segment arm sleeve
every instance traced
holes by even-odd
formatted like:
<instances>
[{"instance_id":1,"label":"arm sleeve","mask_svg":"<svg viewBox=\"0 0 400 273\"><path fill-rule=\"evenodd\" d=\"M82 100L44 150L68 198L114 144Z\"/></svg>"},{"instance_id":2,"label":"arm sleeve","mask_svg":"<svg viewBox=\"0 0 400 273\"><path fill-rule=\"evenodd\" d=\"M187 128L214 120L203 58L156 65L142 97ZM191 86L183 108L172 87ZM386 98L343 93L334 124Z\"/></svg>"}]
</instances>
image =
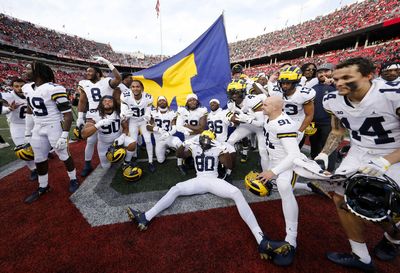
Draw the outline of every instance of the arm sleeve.
<instances>
[{"instance_id":1,"label":"arm sleeve","mask_svg":"<svg viewBox=\"0 0 400 273\"><path fill-rule=\"evenodd\" d=\"M296 138L297 137L283 137L282 139L281 137L281 142L287 154L287 155L278 165L271 169L271 171L277 175L287 170L293 166L293 160L301 155Z\"/></svg>"}]
</instances>

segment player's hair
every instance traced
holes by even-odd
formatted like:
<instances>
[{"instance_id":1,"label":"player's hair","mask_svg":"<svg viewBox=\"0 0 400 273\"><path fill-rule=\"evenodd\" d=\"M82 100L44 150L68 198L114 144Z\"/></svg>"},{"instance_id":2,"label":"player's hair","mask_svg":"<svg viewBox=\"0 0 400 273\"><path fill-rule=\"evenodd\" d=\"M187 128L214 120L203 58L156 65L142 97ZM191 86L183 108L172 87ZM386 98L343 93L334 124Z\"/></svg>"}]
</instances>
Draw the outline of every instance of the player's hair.
<instances>
[{"instance_id":1,"label":"player's hair","mask_svg":"<svg viewBox=\"0 0 400 273\"><path fill-rule=\"evenodd\" d=\"M117 112L119 115L120 111L120 110L118 106L117 102L113 96L103 96L100 100L97 109L99 113L100 117L105 117L106 114L105 111L104 107L102 103L104 99L112 99L113 103L113 110Z\"/></svg>"},{"instance_id":2,"label":"player's hair","mask_svg":"<svg viewBox=\"0 0 400 273\"><path fill-rule=\"evenodd\" d=\"M32 68L32 78L35 82L39 77L44 83L51 82L55 83L55 79L54 74L51 68L47 65L43 63L34 61L31 66Z\"/></svg>"},{"instance_id":3,"label":"player's hair","mask_svg":"<svg viewBox=\"0 0 400 273\"><path fill-rule=\"evenodd\" d=\"M383 62L380 67L379 72L379 74L382 74L383 70L392 65L399 65L400 63L400 62L396 61L386 61L388 62Z\"/></svg>"},{"instance_id":4,"label":"player's hair","mask_svg":"<svg viewBox=\"0 0 400 273\"><path fill-rule=\"evenodd\" d=\"M144 90L144 86L142 82L140 80L134 79L132 82L132 83L135 82L139 83L142 89L143 92Z\"/></svg>"},{"instance_id":5,"label":"player's hair","mask_svg":"<svg viewBox=\"0 0 400 273\"><path fill-rule=\"evenodd\" d=\"M315 70L313 71L312 78L316 77L316 73L317 67L315 63L306 63L302 65L301 68L300 68L303 73L304 73L307 68L312 65L313 66L315 67Z\"/></svg>"},{"instance_id":6,"label":"player's hair","mask_svg":"<svg viewBox=\"0 0 400 273\"><path fill-rule=\"evenodd\" d=\"M11 85L12 87L15 82L26 83L26 81L20 78L13 78L11 82Z\"/></svg>"},{"instance_id":7,"label":"player's hair","mask_svg":"<svg viewBox=\"0 0 400 273\"><path fill-rule=\"evenodd\" d=\"M122 72L121 75L122 80L126 79L127 78L132 76L132 74L128 72Z\"/></svg>"},{"instance_id":8,"label":"player's hair","mask_svg":"<svg viewBox=\"0 0 400 273\"><path fill-rule=\"evenodd\" d=\"M100 78L104 76L103 75L102 70L98 67L94 66L90 66L87 68L91 68L96 71L95 72L95 73L99 73L99 76Z\"/></svg>"},{"instance_id":9,"label":"player's hair","mask_svg":"<svg viewBox=\"0 0 400 273\"><path fill-rule=\"evenodd\" d=\"M357 58L351 58L344 61L340 63L336 66L336 69L339 69L354 65L356 65L358 66L358 70L362 75L363 76L367 76L375 71L375 67L371 60L365 58L359 57L355 57Z\"/></svg>"}]
</instances>

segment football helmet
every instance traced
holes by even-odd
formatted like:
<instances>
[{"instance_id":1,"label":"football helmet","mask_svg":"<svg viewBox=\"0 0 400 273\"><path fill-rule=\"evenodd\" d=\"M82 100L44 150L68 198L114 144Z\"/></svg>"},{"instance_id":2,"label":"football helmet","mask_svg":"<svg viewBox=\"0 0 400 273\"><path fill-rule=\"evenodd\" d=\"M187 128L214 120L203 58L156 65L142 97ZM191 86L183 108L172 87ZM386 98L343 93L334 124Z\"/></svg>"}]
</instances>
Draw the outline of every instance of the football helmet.
<instances>
[{"instance_id":1,"label":"football helmet","mask_svg":"<svg viewBox=\"0 0 400 273\"><path fill-rule=\"evenodd\" d=\"M73 130L73 134L76 139L83 139L82 135L81 134L81 133L83 126L78 127L77 125Z\"/></svg>"},{"instance_id":2,"label":"football helmet","mask_svg":"<svg viewBox=\"0 0 400 273\"><path fill-rule=\"evenodd\" d=\"M123 176L126 182L133 182L137 181L141 178L142 174L142 169L136 166L129 166L129 165L124 168L123 169Z\"/></svg>"},{"instance_id":3,"label":"football helmet","mask_svg":"<svg viewBox=\"0 0 400 273\"><path fill-rule=\"evenodd\" d=\"M16 157L20 159L25 161L29 161L34 160L34 153L32 148L30 144L28 143L24 144L22 144L15 147L14 150Z\"/></svg>"},{"instance_id":4,"label":"football helmet","mask_svg":"<svg viewBox=\"0 0 400 273\"><path fill-rule=\"evenodd\" d=\"M300 68L296 66L289 66L291 67L284 68L280 70L280 73L278 79L278 83L299 83L301 79L302 76L302 72Z\"/></svg>"},{"instance_id":5,"label":"football helmet","mask_svg":"<svg viewBox=\"0 0 400 273\"><path fill-rule=\"evenodd\" d=\"M317 132L317 128L315 128L315 122L311 122L309 126L307 126L304 132L305 135L311 136L315 134Z\"/></svg>"},{"instance_id":6,"label":"football helmet","mask_svg":"<svg viewBox=\"0 0 400 273\"><path fill-rule=\"evenodd\" d=\"M385 175L378 177L368 176L361 174L356 174L348 178L344 196L347 207L352 213L366 220L374 222L380 222L386 220L390 220L394 214L398 215L400 212L400 188L394 180Z\"/></svg>"},{"instance_id":7,"label":"football helmet","mask_svg":"<svg viewBox=\"0 0 400 273\"><path fill-rule=\"evenodd\" d=\"M232 74L241 73L243 73L243 66L239 64L235 64L232 68L231 70Z\"/></svg>"},{"instance_id":8,"label":"football helmet","mask_svg":"<svg viewBox=\"0 0 400 273\"><path fill-rule=\"evenodd\" d=\"M245 186L247 190L256 195L261 197L265 196L269 196L273 187L273 185L272 181L268 181L265 185L257 178L259 174L259 173L254 171L250 171L245 177Z\"/></svg>"},{"instance_id":9,"label":"football helmet","mask_svg":"<svg viewBox=\"0 0 400 273\"><path fill-rule=\"evenodd\" d=\"M227 88L227 93L229 98L231 98L233 94L237 92L238 93L242 96L240 97L244 97L246 93L246 85L245 81L238 79L240 80L232 80L229 84Z\"/></svg>"},{"instance_id":10,"label":"football helmet","mask_svg":"<svg viewBox=\"0 0 400 273\"><path fill-rule=\"evenodd\" d=\"M215 140L216 136L214 132L210 130L206 130L202 132L199 137L199 143L201 147L203 150L207 150L211 148L212 146L212 141Z\"/></svg>"},{"instance_id":11,"label":"football helmet","mask_svg":"<svg viewBox=\"0 0 400 273\"><path fill-rule=\"evenodd\" d=\"M113 143L108 149L106 153L106 159L112 163L116 163L121 161L125 158L126 154L126 152L125 148L116 145L116 143Z\"/></svg>"}]
</instances>

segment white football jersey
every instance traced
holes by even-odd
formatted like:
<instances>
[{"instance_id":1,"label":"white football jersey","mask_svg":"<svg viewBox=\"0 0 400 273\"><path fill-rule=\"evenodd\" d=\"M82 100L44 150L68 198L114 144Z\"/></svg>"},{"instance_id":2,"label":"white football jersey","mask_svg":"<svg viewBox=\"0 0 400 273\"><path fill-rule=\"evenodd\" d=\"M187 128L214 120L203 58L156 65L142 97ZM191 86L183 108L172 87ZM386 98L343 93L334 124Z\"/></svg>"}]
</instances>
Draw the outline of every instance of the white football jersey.
<instances>
[{"instance_id":1,"label":"white football jersey","mask_svg":"<svg viewBox=\"0 0 400 273\"><path fill-rule=\"evenodd\" d=\"M145 114L147 108L152 106L153 100L152 96L144 91L142 95L141 99L137 101L134 97L134 96L130 89L126 91L121 93L121 105L124 104L133 112L133 116L128 117L138 122L145 120L142 118ZM123 108L122 106L121 109Z\"/></svg>"},{"instance_id":2,"label":"white football jersey","mask_svg":"<svg viewBox=\"0 0 400 273\"><path fill-rule=\"evenodd\" d=\"M216 139L221 142L225 142L227 139L228 132L228 128L230 123L226 115L227 115L228 110L224 110L220 108L215 111L210 111L208 114L207 118L207 122L208 128L212 130L216 135Z\"/></svg>"},{"instance_id":3,"label":"white football jersey","mask_svg":"<svg viewBox=\"0 0 400 273\"><path fill-rule=\"evenodd\" d=\"M198 126L200 118L207 115L208 113L207 108L203 107L199 107L194 110L189 110L185 107L179 107L178 110L178 117L181 119L183 119L183 124L188 124L194 126Z\"/></svg>"},{"instance_id":4,"label":"white football jersey","mask_svg":"<svg viewBox=\"0 0 400 273\"><path fill-rule=\"evenodd\" d=\"M100 117L99 113L100 112L96 111L90 114L90 118L94 120L96 123L103 119L111 119L114 121L109 125L100 127L97 132L98 132L98 139L102 142L112 142L121 135L121 121L119 115L114 111L112 114L108 115L107 113L105 117Z\"/></svg>"},{"instance_id":5,"label":"white football jersey","mask_svg":"<svg viewBox=\"0 0 400 273\"><path fill-rule=\"evenodd\" d=\"M151 111L151 115L154 120L156 126L168 132L171 131L172 127L172 122L176 117L177 115L175 111L171 110L165 111L167 112L162 112L156 109Z\"/></svg>"},{"instance_id":6,"label":"white football jersey","mask_svg":"<svg viewBox=\"0 0 400 273\"><path fill-rule=\"evenodd\" d=\"M110 77L101 78L101 79L95 83L89 80L82 80L78 83L78 87L82 89L85 93L88 101L89 107L89 111L93 111L93 110L97 109L99 102L102 97L107 95L112 96L113 94L114 89L111 87L109 83L111 79Z\"/></svg>"},{"instance_id":7,"label":"white football jersey","mask_svg":"<svg viewBox=\"0 0 400 273\"><path fill-rule=\"evenodd\" d=\"M284 101L284 112L291 117L292 120L297 124L297 128L299 128L303 122L305 117L304 109L304 105L314 100L316 93L314 89L305 87L297 86L295 92L290 96L285 96L281 90L276 89L269 94L272 96L281 96Z\"/></svg>"},{"instance_id":8,"label":"white football jersey","mask_svg":"<svg viewBox=\"0 0 400 273\"><path fill-rule=\"evenodd\" d=\"M32 110L33 115L33 119L35 123L48 123L59 122L63 120L62 113L71 112L71 106L67 97L66 90L63 86L53 83L44 83L38 87L32 82L24 85L22 88L24 95L26 98L29 106Z\"/></svg>"},{"instance_id":9,"label":"white football jersey","mask_svg":"<svg viewBox=\"0 0 400 273\"><path fill-rule=\"evenodd\" d=\"M217 147L213 147L203 152L203 150L198 143L198 137L197 141L189 146L189 150L191 151L194 161L197 177L205 176L209 176L218 177L218 171L219 155L223 153L222 145Z\"/></svg>"},{"instance_id":10,"label":"white football jersey","mask_svg":"<svg viewBox=\"0 0 400 273\"><path fill-rule=\"evenodd\" d=\"M264 124L264 135L266 139L266 143L270 161L276 162L283 159L287 156L287 152L285 151L284 147L281 142L280 139L288 137L295 138L296 140L297 136L298 128L296 124L286 113L282 113L279 117L271 121L267 120Z\"/></svg>"},{"instance_id":11,"label":"white football jersey","mask_svg":"<svg viewBox=\"0 0 400 273\"><path fill-rule=\"evenodd\" d=\"M14 124L25 124L25 117L27 109L27 101L25 97L21 97L14 92L16 91L11 91L13 92L8 92L2 93L2 99L5 100L10 106L14 101L16 105L18 105L16 109L10 112L6 115L7 117L8 122Z\"/></svg>"},{"instance_id":12,"label":"white football jersey","mask_svg":"<svg viewBox=\"0 0 400 273\"><path fill-rule=\"evenodd\" d=\"M350 133L352 145L356 145L361 147L373 149L395 149L400 148L400 82L386 83L382 81L373 81L371 88L359 104L352 103L344 96L339 95L337 91L328 94L324 96L323 103L325 110L333 114L341 121L342 125L348 129Z\"/></svg>"}]
</instances>

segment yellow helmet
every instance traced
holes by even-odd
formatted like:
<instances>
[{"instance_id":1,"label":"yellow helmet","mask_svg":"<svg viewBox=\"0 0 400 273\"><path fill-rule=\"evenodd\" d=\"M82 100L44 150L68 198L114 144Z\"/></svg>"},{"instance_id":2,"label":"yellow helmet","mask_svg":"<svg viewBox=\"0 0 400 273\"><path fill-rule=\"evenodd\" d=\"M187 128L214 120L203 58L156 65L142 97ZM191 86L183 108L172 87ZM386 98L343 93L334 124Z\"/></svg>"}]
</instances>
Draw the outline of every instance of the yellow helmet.
<instances>
[{"instance_id":1,"label":"yellow helmet","mask_svg":"<svg viewBox=\"0 0 400 273\"><path fill-rule=\"evenodd\" d=\"M199 143L201 147L203 150L207 150L211 148L212 146L212 140L215 140L216 136L214 132L210 130L206 130L202 132L199 137Z\"/></svg>"},{"instance_id":2,"label":"yellow helmet","mask_svg":"<svg viewBox=\"0 0 400 273\"><path fill-rule=\"evenodd\" d=\"M232 74L241 73L243 73L243 66L239 64L235 64L232 68L231 70Z\"/></svg>"},{"instance_id":3,"label":"yellow helmet","mask_svg":"<svg viewBox=\"0 0 400 273\"><path fill-rule=\"evenodd\" d=\"M129 182L133 182L137 181L141 178L142 174L142 169L138 167L134 166L127 166L127 167L123 169L123 176L125 180L125 181Z\"/></svg>"},{"instance_id":4,"label":"yellow helmet","mask_svg":"<svg viewBox=\"0 0 400 273\"><path fill-rule=\"evenodd\" d=\"M240 80L232 80L229 84L227 88L228 97L230 98L231 97L233 93L238 92L243 96L245 95L246 89L246 85L245 81L238 79Z\"/></svg>"},{"instance_id":5,"label":"yellow helmet","mask_svg":"<svg viewBox=\"0 0 400 273\"><path fill-rule=\"evenodd\" d=\"M317 132L317 128L315 128L315 122L311 122L309 126L306 127L305 132L304 130L305 135L311 136L315 134Z\"/></svg>"},{"instance_id":6,"label":"yellow helmet","mask_svg":"<svg viewBox=\"0 0 400 273\"><path fill-rule=\"evenodd\" d=\"M117 146L114 142L108 149L106 153L106 159L112 163L116 163L121 161L125 158L126 154L126 150L123 147L119 146Z\"/></svg>"},{"instance_id":7,"label":"yellow helmet","mask_svg":"<svg viewBox=\"0 0 400 273\"><path fill-rule=\"evenodd\" d=\"M280 73L278 78L278 82L281 83L299 83L302 76L302 72L300 68L296 66L289 66L291 67L284 68L280 70Z\"/></svg>"},{"instance_id":8,"label":"yellow helmet","mask_svg":"<svg viewBox=\"0 0 400 273\"><path fill-rule=\"evenodd\" d=\"M20 159L25 161L29 161L34 160L34 153L32 148L30 144L28 143L20 145L19 145L14 148L15 155Z\"/></svg>"},{"instance_id":9,"label":"yellow helmet","mask_svg":"<svg viewBox=\"0 0 400 273\"><path fill-rule=\"evenodd\" d=\"M247 190L258 196L269 196L271 192L272 187L272 183L269 181L266 183L267 187L257 178L259 174L258 172L250 171L245 177L245 186Z\"/></svg>"}]
</instances>

